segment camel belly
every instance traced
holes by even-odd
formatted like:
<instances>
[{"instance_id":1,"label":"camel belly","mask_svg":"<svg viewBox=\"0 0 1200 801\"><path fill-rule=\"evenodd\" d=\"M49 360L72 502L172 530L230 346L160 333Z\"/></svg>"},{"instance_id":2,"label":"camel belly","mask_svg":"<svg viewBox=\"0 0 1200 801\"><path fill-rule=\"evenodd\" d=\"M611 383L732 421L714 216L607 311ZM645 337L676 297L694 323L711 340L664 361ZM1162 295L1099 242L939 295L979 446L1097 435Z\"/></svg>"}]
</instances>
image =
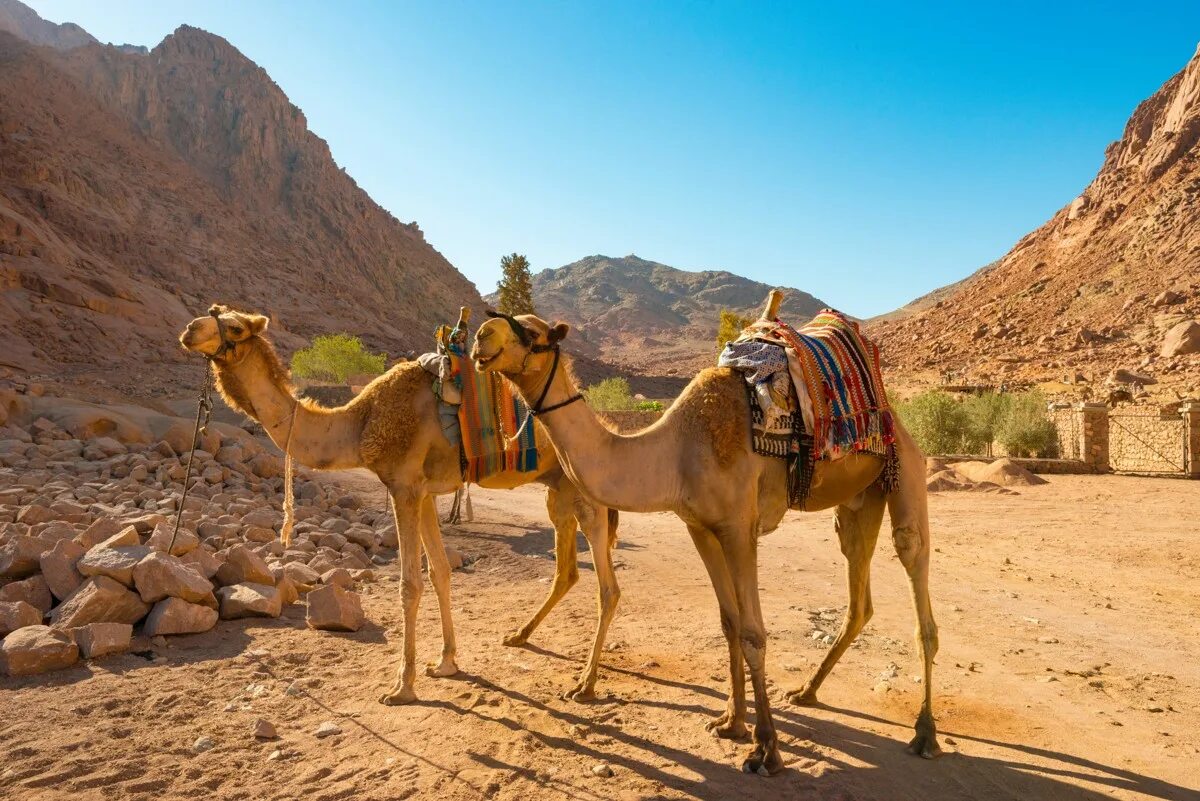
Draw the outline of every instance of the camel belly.
<instances>
[{"instance_id":1,"label":"camel belly","mask_svg":"<svg viewBox=\"0 0 1200 801\"><path fill-rule=\"evenodd\" d=\"M816 463L809 495L804 505L804 511L814 511L826 509L846 503L872 484L878 477L883 467L883 460L879 457L871 454L855 453L834 461L820 461Z\"/></svg>"}]
</instances>

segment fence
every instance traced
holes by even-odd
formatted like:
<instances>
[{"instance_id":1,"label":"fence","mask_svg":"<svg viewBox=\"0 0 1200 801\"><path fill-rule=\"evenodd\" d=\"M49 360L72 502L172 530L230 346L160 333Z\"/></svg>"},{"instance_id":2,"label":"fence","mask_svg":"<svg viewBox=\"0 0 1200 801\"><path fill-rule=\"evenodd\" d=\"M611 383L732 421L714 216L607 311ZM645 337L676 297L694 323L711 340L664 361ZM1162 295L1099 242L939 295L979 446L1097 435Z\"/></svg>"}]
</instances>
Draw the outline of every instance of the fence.
<instances>
[{"instance_id":1,"label":"fence","mask_svg":"<svg viewBox=\"0 0 1200 801\"><path fill-rule=\"evenodd\" d=\"M1188 420L1182 415L1165 415L1157 413L1114 413L1109 415L1110 425L1110 465L1113 471L1120 472L1159 474L1179 474L1188 472Z\"/></svg>"}]
</instances>

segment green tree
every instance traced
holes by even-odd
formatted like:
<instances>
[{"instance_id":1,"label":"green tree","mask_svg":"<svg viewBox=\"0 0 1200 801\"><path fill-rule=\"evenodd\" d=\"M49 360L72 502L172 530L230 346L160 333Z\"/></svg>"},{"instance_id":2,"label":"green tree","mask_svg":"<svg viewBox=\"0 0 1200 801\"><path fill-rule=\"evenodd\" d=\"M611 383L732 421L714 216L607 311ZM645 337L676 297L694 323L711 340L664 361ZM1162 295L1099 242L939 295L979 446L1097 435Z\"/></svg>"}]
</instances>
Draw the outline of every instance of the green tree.
<instances>
[{"instance_id":1,"label":"green tree","mask_svg":"<svg viewBox=\"0 0 1200 801\"><path fill-rule=\"evenodd\" d=\"M349 376L362 374L377 375L382 373L386 366L386 357L383 353L373 354L366 351L360 338L344 333L317 336L310 347L298 351L292 356L291 371L298 377L344 384Z\"/></svg>"},{"instance_id":2,"label":"green tree","mask_svg":"<svg viewBox=\"0 0 1200 801\"><path fill-rule=\"evenodd\" d=\"M997 439L1000 429L1009 413L1012 395L991 392L975 395L966 399L963 404L967 419L967 426L964 445L965 452L992 455L993 444Z\"/></svg>"},{"instance_id":3,"label":"green tree","mask_svg":"<svg viewBox=\"0 0 1200 801\"><path fill-rule=\"evenodd\" d=\"M1009 455L1048 457L1056 455L1058 448L1058 437L1057 428L1047 415L1047 405L1045 397L1038 391L1013 395L1006 414L997 432L997 438Z\"/></svg>"},{"instance_id":4,"label":"green tree","mask_svg":"<svg viewBox=\"0 0 1200 801\"><path fill-rule=\"evenodd\" d=\"M737 339L743 329L753 322L752 318L743 317L728 309L721 309L717 337L717 350L721 351L727 342Z\"/></svg>"},{"instance_id":5,"label":"green tree","mask_svg":"<svg viewBox=\"0 0 1200 801\"><path fill-rule=\"evenodd\" d=\"M526 314L534 314L533 291L529 261L524 255L514 253L501 257L502 277L497 285L499 297L498 310L502 313L511 315Z\"/></svg>"},{"instance_id":6,"label":"green tree","mask_svg":"<svg viewBox=\"0 0 1200 801\"><path fill-rule=\"evenodd\" d=\"M611 377L591 386L583 391L584 396L593 409L600 411L621 411L635 408L636 402L632 395L628 381L619 377Z\"/></svg>"},{"instance_id":7,"label":"green tree","mask_svg":"<svg viewBox=\"0 0 1200 801\"><path fill-rule=\"evenodd\" d=\"M968 418L964 406L947 393L930 389L894 406L905 426L926 454L937 455L959 453L963 448L968 427Z\"/></svg>"}]
</instances>

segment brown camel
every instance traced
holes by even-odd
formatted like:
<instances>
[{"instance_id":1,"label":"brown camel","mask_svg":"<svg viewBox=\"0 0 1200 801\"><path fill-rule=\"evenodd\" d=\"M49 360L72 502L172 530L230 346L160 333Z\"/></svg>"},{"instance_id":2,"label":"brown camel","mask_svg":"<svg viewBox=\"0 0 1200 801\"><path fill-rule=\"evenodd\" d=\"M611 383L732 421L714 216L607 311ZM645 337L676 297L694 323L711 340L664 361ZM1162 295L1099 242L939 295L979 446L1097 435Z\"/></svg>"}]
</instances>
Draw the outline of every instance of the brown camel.
<instances>
[{"instance_id":1,"label":"brown camel","mask_svg":"<svg viewBox=\"0 0 1200 801\"><path fill-rule=\"evenodd\" d=\"M758 537L775 530L787 509L784 460L756 455L751 446L748 401L743 378L731 369L713 368L701 370L659 421L635 435L615 434L582 402L570 371L561 366L558 345L570 330L565 323L548 324L533 315L489 320L478 329L472 355L479 370L496 370L512 380L548 430L564 469L586 496L611 508L635 512L674 511L686 524L716 592L728 646L731 689L725 713L707 726L720 737L744 737L746 713L743 661L749 668L757 711L751 751L742 769L770 774L782 768L764 675L766 637L759 600L756 553ZM787 695L793 703L814 705L819 686L871 616L869 568L886 503L891 515L893 543L910 579L918 623L918 638L924 663L924 699L909 749L929 759L939 752L932 710L932 666L937 647L937 631L930 606L928 582L930 548L924 457L910 435L897 424L897 447L901 473L899 490L887 496L876 482L883 466L880 458L860 453L817 463L806 511L836 507L835 526L848 566L849 605L843 624L827 655L804 687Z\"/></svg>"},{"instance_id":2,"label":"brown camel","mask_svg":"<svg viewBox=\"0 0 1200 801\"><path fill-rule=\"evenodd\" d=\"M443 639L441 662L426 669L429 675L446 676L457 673L455 636L451 617L448 564L437 518L434 496L455 491L462 483L459 454L442 433L429 374L415 363L399 364L373 381L345 406L329 409L296 397L289 373L264 335L269 318L215 305L208 316L193 319L179 338L183 347L211 359L221 397L233 408L257 420L274 442L301 464L326 471L366 467L378 476L390 493L398 540L404 627L404 654L394 687L379 699L386 705L415 701L415 623L422 586L419 551L423 544L439 605ZM510 489L536 481L548 487L547 508L555 530L555 578L547 598L530 620L504 642L509 645L521 645L577 580L576 526L581 527L588 541L599 586L599 617L590 658L577 683L565 696L582 699L594 696L600 653L620 595L610 556L616 540L617 513L585 500L561 468L542 428L536 430L540 455L538 472L504 473L480 483L487 488Z\"/></svg>"}]
</instances>

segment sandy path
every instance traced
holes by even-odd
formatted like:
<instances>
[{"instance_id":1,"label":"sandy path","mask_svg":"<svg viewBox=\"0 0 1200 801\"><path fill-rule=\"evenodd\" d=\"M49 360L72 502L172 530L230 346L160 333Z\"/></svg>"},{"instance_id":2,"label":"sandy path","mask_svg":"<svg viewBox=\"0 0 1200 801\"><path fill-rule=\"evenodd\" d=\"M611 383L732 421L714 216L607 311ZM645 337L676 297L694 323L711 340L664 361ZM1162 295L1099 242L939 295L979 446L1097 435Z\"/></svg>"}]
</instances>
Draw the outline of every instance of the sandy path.
<instances>
[{"instance_id":1,"label":"sandy path","mask_svg":"<svg viewBox=\"0 0 1200 801\"><path fill-rule=\"evenodd\" d=\"M933 497L934 600L943 642L935 675L937 714L947 756L929 763L903 751L919 702L912 616L904 574L884 535L873 575L875 618L826 683L820 710L776 704L786 771L770 780L737 772L744 745L713 739L702 727L724 707L724 647L711 590L682 525L670 515L623 515L617 562L623 595L600 676L600 701L585 705L558 699L583 664L594 624L595 586L586 551L580 582L524 649L505 648L499 641L532 611L549 586L552 541L540 489L474 493L477 522L447 532L447 542L478 558L473 572L455 572L453 589L462 673L453 679L418 678L419 704L385 708L374 702L395 669L399 613L394 579L371 585L364 600L371 626L352 636L307 631L298 606L276 622L225 622L209 634L174 639L156 653L121 656L35 680L0 680L0 798L140 799L159 798L284 799L522 798L623 799L646 798L999 799L1200 798L1200 663L1196 659L1200 580L1200 483L1128 478L1059 477L1014 496L951 494ZM828 514L793 515L761 544L761 573L775 695L799 685L827 647L810 637L815 627L835 631L844 604L841 560ZM419 652L431 661L440 647L434 597L427 589L420 614ZM260 715L276 724L281 740L255 742L251 724ZM383 493L360 475L339 475L377 505ZM313 732L325 720L337 721L343 734L318 740ZM199 754L191 746L203 735L216 746ZM612 766L611 778L591 773L600 761Z\"/></svg>"}]
</instances>

